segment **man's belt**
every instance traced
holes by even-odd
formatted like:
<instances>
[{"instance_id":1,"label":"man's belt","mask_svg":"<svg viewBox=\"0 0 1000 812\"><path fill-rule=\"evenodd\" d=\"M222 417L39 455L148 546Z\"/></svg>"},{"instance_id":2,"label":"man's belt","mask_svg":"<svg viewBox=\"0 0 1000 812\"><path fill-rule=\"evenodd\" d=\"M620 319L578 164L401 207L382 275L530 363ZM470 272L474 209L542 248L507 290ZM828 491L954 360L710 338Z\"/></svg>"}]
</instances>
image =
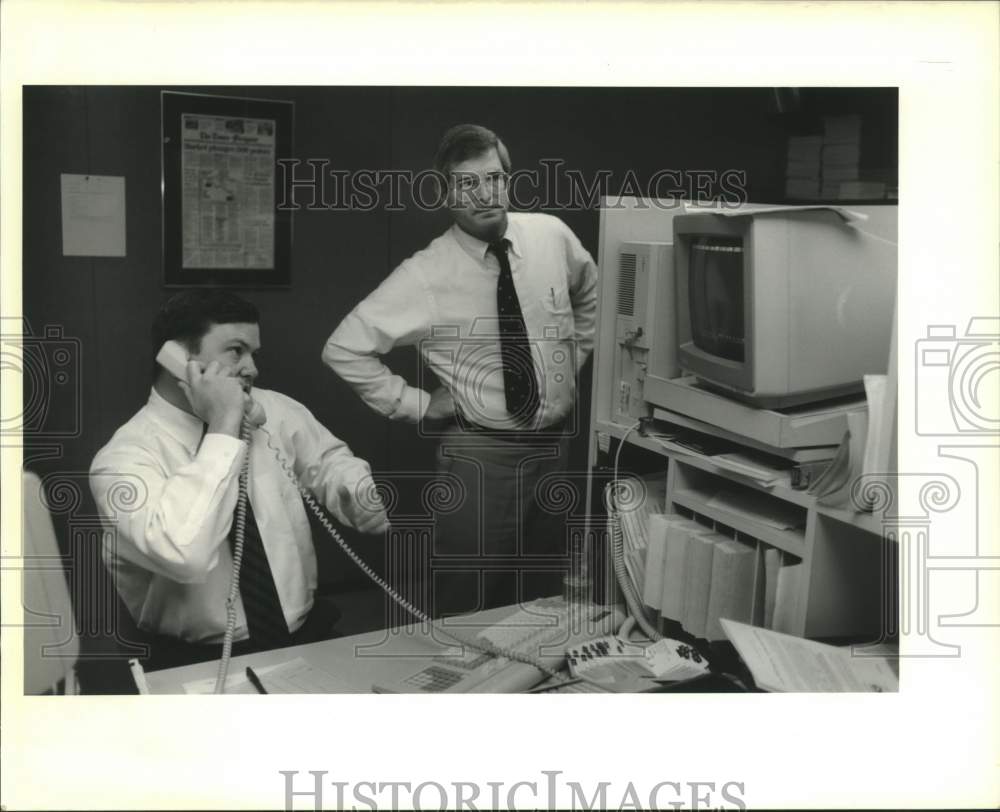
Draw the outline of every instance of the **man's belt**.
<instances>
[{"instance_id":1,"label":"man's belt","mask_svg":"<svg viewBox=\"0 0 1000 812\"><path fill-rule=\"evenodd\" d=\"M484 435L493 438L515 443L530 442L548 438L556 438L565 435L570 422L569 415L565 416L553 424L535 429L526 429L522 428L510 429L483 426L467 419L460 413L456 412L453 425L466 432Z\"/></svg>"}]
</instances>

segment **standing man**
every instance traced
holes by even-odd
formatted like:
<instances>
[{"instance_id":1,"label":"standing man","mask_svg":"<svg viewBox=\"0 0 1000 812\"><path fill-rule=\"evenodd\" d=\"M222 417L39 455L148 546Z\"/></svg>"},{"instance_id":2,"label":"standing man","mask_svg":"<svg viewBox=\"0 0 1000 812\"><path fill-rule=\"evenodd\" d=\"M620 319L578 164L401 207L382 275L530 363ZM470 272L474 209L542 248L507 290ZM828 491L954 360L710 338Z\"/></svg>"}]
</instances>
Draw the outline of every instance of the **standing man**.
<instances>
[{"instance_id":1,"label":"standing man","mask_svg":"<svg viewBox=\"0 0 1000 812\"><path fill-rule=\"evenodd\" d=\"M271 649L323 639L333 634L329 608L313 602L317 581L317 560L303 501L284 466L341 522L367 533L383 532L388 524L380 499L370 490L370 466L322 426L302 404L277 392L253 387L260 336L258 311L251 303L222 290L193 290L174 295L160 310L152 327L153 357L166 340L178 341L190 356L184 381L154 363L153 384L148 401L97 454L90 469L90 485L107 531L103 555L120 595L152 648L152 668L219 658L226 625L240 471L245 455L249 454L248 499L233 654ZM245 411L256 424L248 443L240 436Z\"/></svg>"},{"instance_id":2,"label":"standing man","mask_svg":"<svg viewBox=\"0 0 1000 812\"><path fill-rule=\"evenodd\" d=\"M596 310L596 265L571 230L555 216L508 212L511 162L506 147L490 129L465 123L445 132L433 165L446 187L446 202L454 223L450 229L403 263L341 322L326 344L322 358L374 410L391 419L442 425L438 470L460 478L466 496L458 510L438 516L434 553L451 558L446 569L433 573L432 595L436 614L475 610L560 591L567 556L565 530L558 516L537 498L544 476L565 470L577 373L592 349ZM433 394L411 386L385 366L379 356L400 345L416 345L442 384Z\"/></svg>"}]
</instances>

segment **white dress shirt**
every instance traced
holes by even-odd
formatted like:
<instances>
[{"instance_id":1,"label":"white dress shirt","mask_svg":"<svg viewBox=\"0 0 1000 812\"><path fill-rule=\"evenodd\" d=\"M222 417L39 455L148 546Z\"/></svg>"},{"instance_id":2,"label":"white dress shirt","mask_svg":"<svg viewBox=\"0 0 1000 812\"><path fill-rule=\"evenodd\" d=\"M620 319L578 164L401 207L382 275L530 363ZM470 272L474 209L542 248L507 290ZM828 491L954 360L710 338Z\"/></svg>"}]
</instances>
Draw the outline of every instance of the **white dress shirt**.
<instances>
[{"instance_id":1,"label":"white dress shirt","mask_svg":"<svg viewBox=\"0 0 1000 812\"><path fill-rule=\"evenodd\" d=\"M246 443L228 435L204 432L204 422L167 402L154 389L146 405L118 431L93 460L89 480L105 529L103 554L118 591L141 629L200 643L220 642L224 634L232 561L228 538L238 497L238 480ZM321 425L303 405L277 392L254 388L253 395L267 413L266 432L257 428L251 437L249 496L289 629L295 632L311 609L317 581L316 557L307 516L299 492L287 477L268 443L278 448L299 479L342 523L350 523L340 508L337 490L343 484L354 493L359 482L370 476L369 466ZM248 637L245 612L239 602L235 640Z\"/></svg>"},{"instance_id":2,"label":"white dress shirt","mask_svg":"<svg viewBox=\"0 0 1000 812\"><path fill-rule=\"evenodd\" d=\"M411 386L382 363L379 357L399 345L417 345L423 358L453 396L458 410L470 421L492 428L519 428L506 411L496 305L499 262L486 244L455 226L403 263L344 319L324 346L323 361L352 386L369 407L390 418L416 422L423 417L431 396L423 389ZM534 358L541 402L540 426L549 426L566 417L574 401L577 373L592 349L596 312L597 266L571 230L560 219L546 214L510 213L505 238L510 244L508 256Z\"/></svg>"}]
</instances>

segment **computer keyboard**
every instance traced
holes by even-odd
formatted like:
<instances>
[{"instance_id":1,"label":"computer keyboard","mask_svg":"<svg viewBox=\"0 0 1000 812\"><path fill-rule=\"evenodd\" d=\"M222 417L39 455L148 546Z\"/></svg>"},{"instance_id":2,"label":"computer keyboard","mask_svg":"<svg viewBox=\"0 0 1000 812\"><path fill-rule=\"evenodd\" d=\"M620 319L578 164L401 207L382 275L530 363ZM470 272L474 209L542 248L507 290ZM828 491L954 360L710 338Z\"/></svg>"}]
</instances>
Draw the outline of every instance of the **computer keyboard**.
<instances>
[{"instance_id":1,"label":"computer keyboard","mask_svg":"<svg viewBox=\"0 0 1000 812\"><path fill-rule=\"evenodd\" d=\"M475 636L454 635L469 644L463 654L437 657L433 663L395 682L376 686L376 690L387 692L462 693L507 693L529 690L550 675L543 668L556 670L564 666L566 651L591 639L613 633L624 620L621 610L613 607L567 602L560 598L548 598L525 604ZM480 651L477 644L532 658L536 665Z\"/></svg>"}]
</instances>

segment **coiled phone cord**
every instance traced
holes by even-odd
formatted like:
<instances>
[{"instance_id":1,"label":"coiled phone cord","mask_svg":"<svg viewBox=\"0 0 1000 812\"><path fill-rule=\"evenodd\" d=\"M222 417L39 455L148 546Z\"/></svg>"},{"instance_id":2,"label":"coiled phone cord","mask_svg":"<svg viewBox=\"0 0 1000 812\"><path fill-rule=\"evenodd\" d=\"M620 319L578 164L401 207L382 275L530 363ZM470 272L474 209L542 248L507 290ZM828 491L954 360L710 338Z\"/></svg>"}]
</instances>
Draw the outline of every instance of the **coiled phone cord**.
<instances>
[{"instance_id":1,"label":"coiled phone cord","mask_svg":"<svg viewBox=\"0 0 1000 812\"><path fill-rule=\"evenodd\" d=\"M355 564L365 574L399 605L419 620L433 625L433 620L428 615L405 599L367 564L344 540L310 492L302 486L294 472L272 441L272 435L261 425L261 429L267 438L267 445L272 452L288 478L292 481L310 510L328 533ZM536 667L552 677L558 677L559 673L531 656L497 646L488 641L471 641L437 626L440 631L457 642L484 653L517 661Z\"/></svg>"},{"instance_id":2,"label":"coiled phone cord","mask_svg":"<svg viewBox=\"0 0 1000 812\"><path fill-rule=\"evenodd\" d=\"M622 522L619 509L617 495L620 491L619 478L619 461L621 452L629 435L640 426L640 422L636 422L626 432L620 441L615 455L613 471L613 488L605 493L605 503L609 513L612 542L612 560L616 579L628 607L629 613L650 640L655 641L662 639L662 635L647 618L639 596L626 568L624 558Z\"/></svg>"},{"instance_id":3,"label":"coiled phone cord","mask_svg":"<svg viewBox=\"0 0 1000 812\"><path fill-rule=\"evenodd\" d=\"M229 593L226 600L227 621L223 641L223 647L218 670L214 693L219 694L223 693L230 660L237 617L237 602L239 598L239 586L244 546L247 509L249 468L249 455L248 451L244 455L238 479L238 496L234 522L235 524L233 558ZM252 430L249 420L245 415L241 424L240 439L249 446Z\"/></svg>"},{"instance_id":4,"label":"coiled phone cord","mask_svg":"<svg viewBox=\"0 0 1000 812\"><path fill-rule=\"evenodd\" d=\"M227 600L227 621L223 642L223 647L214 693L223 693L231 655L232 642L235 632L239 591L239 577L243 553L247 498L247 483L249 471L249 447L252 430L249 420L244 418L239 438L248 444L239 476L238 502L235 517L235 539L230 590ZM355 564L365 574L400 606L421 621L433 625L433 621L428 615L405 599L367 564L344 540L310 492L302 486L294 472L272 440L272 436L262 424L258 428L265 434L267 447L271 450L288 479L293 483L310 510L327 532ZM470 640L437 626L442 633L463 645L496 657L503 657L535 667L550 677L564 679L561 674L536 658L498 646L487 640Z\"/></svg>"}]
</instances>

